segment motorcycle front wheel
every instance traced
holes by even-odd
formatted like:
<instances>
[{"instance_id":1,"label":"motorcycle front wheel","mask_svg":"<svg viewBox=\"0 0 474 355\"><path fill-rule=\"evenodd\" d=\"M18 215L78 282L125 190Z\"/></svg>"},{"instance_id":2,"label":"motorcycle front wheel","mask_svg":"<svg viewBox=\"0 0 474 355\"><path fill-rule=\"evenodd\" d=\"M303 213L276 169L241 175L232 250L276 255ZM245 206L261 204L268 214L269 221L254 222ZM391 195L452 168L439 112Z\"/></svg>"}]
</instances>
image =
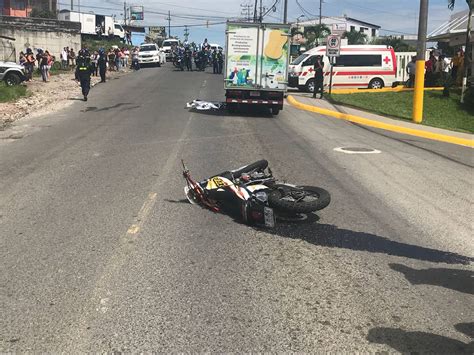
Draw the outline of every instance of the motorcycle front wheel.
<instances>
[{"instance_id":1,"label":"motorcycle front wheel","mask_svg":"<svg viewBox=\"0 0 474 355\"><path fill-rule=\"evenodd\" d=\"M321 188L312 186L298 186L276 185L272 191L268 195L268 202L270 206L276 210L278 210L289 213L308 213L323 209L329 205L330 201L330 196L329 192Z\"/></svg>"}]
</instances>

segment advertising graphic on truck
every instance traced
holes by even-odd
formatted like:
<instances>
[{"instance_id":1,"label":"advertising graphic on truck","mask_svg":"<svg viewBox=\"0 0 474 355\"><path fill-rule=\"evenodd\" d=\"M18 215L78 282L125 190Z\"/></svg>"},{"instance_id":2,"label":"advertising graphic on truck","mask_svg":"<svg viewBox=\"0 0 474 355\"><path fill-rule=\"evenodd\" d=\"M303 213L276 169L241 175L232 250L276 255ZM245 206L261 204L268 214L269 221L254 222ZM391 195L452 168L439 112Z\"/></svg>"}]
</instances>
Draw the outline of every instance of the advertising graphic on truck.
<instances>
[{"instance_id":1,"label":"advertising graphic on truck","mask_svg":"<svg viewBox=\"0 0 474 355\"><path fill-rule=\"evenodd\" d=\"M238 104L256 104L269 106L275 114L283 107L283 96L287 86L288 63L289 57L289 29L288 25L274 24L236 23L229 23L227 27L227 33L225 83L227 102ZM248 100L251 96L253 100Z\"/></svg>"}]
</instances>

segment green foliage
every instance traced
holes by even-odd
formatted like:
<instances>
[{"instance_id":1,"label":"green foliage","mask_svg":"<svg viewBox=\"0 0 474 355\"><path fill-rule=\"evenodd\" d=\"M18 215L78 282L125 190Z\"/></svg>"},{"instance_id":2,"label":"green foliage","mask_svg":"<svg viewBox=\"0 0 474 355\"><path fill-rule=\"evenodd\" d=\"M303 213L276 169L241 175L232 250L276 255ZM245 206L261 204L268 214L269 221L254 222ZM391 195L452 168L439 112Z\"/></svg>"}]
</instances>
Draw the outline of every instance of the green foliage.
<instances>
[{"instance_id":1,"label":"green foliage","mask_svg":"<svg viewBox=\"0 0 474 355\"><path fill-rule=\"evenodd\" d=\"M17 85L9 87L4 82L0 82L0 102L6 102L13 101L19 98L19 97L26 96L27 94L27 90L26 86L22 85Z\"/></svg>"},{"instance_id":2,"label":"green foliage","mask_svg":"<svg viewBox=\"0 0 474 355\"><path fill-rule=\"evenodd\" d=\"M34 8L33 8L29 15L29 17L38 18L43 18L56 19L57 17L57 16L56 12L42 9Z\"/></svg>"},{"instance_id":3,"label":"green foliage","mask_svg":"<svg viewBox=\"0 0 474 355\"><path fill-rule=\"evenodd\" d=\"M317 46L319 42L318 40L321 39L325 38L329 35L331 34L331 30L325 25L323 24L319 25L304 27L304 32L303 34L306 39L306 45L308 49Z\"/></svg>"},{"instance_id":4,"label":"green foliage","mask_svg":"<svg viewBox=\"0 0 474 355\"><path fill-rule=\"evenodd\" d=\"M416 51L416 48L406 43L400 38L390 36L382 38L378 38L372 41L372 44L383 45L389 46L393 47L395 52L411 52Z\"/></svg>"},{"instance_id":5,"label":"green foliage","mask_svg":"<svg viewBox=\"0 0 474 355\"><path fill-rule=\"evenodd\" d=\"M86 48L90 51L95 51L99 49L99 48L103 48L107 50L113 46L117 46L120 48L124 47L129 49L134 47L123 43L122 39L116 38L111 39L105 38L98 39L96 38L92 38L88 36L84 36L82 39L82 48ZM74 48L76 52L80 49L78 47L78 49Z\"/></svg>"},{"instance_id":6,"label":"green foliage","mask_svg":"<svg viewBox=\"0 0 474 355\"><path fill-rule=\"evenodd\" d=\"M367 42L367 35L361 32L351 29L351 31L345 31L342 36L342 38L347 38L348 42L349 45L366 44Z\"/></svg>"}]
</instances>

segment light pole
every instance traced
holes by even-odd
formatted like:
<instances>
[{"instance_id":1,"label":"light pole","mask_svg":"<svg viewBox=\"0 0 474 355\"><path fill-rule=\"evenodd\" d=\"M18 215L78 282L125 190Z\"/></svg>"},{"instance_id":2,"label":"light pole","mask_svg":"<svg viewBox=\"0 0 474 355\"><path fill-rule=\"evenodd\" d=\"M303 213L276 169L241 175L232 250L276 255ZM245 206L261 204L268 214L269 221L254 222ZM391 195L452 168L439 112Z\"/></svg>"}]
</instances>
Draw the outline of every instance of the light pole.
<instances>
[{"instance_id":1,"label":"light pole","mask_svg":"<svg viewBox=\"0 0 474 355\"><path fill-rule=\"evenodd\" d=\"M417 57L415 73L415 83L413 103L413 109L412 118L415 123L421 123L423 119L423 110L424 88L425 66L426 48L427 26L429 0L420 0L419 28L418 29Z\"/></svg>"}]
</instances>

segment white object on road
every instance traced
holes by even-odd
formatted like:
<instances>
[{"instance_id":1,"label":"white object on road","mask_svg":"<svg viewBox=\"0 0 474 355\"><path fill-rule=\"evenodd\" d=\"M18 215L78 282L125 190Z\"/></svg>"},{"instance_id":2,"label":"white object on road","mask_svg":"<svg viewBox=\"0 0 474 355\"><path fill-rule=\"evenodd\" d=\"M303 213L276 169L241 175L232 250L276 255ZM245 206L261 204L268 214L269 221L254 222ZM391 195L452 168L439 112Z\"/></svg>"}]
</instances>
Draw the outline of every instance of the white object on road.
<instances>
[{"instance_id":1,"label":"white object on road","mask_svg":"<svg viewBox=\"0 0 474 355\"><path fill-rule=\"evenodd\" d=\"M225 103L220 102L216 102L204 101L197 99L187 103L186 108L201 110L220 110L225 108Z\"/></svg>"}]
</instances>

